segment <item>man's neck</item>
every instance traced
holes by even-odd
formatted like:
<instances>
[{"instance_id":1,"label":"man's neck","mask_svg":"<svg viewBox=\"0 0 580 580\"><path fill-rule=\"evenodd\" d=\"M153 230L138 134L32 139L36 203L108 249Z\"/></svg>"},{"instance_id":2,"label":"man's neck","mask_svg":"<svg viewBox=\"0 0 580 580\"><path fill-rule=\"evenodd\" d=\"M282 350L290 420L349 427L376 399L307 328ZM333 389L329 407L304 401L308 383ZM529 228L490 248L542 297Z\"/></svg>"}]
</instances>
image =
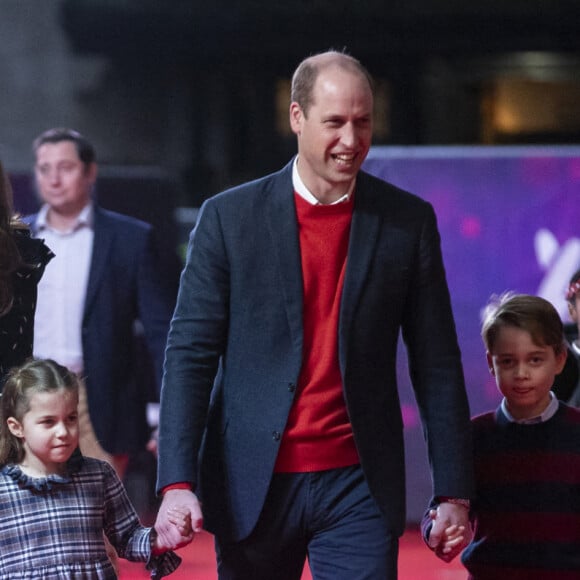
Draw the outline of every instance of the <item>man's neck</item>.
<instances>
[{"instance_id":1,"label":"man's neck","mask_svg":"<svg viewBox=\"0 0 580 580\"><path fill-rule=\"evenodd\" d=\"M83 208L77 211L71 212L61 212L53 208L49 208L46 217L47 224L52 228L57 231L63 232L70 231L74 228L78 220L80 214Z\"/></svg>"},{"instance_id":2,"label":"man's neck","mask_svg":"<svg viewBox=\"0 0 580 580\"><path fill-rule=\"evenodd\" d=\"M300 169L300 157L298 157L296 163L296 170L298 179L313 197L321 204L327 205L332 204L344 197L350 195L354 189L355 179L348 183L330 183L318 178L310 179L308 175L302 175Z\"/></svg>"}]
</instances>

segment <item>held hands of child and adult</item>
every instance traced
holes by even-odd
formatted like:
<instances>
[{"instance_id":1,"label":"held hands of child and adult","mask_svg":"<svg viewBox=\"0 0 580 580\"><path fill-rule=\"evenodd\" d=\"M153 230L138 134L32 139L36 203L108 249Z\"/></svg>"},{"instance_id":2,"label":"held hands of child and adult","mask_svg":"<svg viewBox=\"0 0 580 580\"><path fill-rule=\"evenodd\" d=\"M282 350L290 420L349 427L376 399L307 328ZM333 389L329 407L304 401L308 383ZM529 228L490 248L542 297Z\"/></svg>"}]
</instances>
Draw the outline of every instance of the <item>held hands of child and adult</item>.
<instances>
[{"instance_id":1,"label":"held hands of child and adult","mask_svg":"<svg viewBox=\"0 0 580 580\"><path fill-rule=\"evenodd\" d=\"M461 504L446 502L442 502L436 508L429 511L429 516L433 522L429 537L428 543L438 557L446 562L450 562L470 543L472 536L472 532L468 517L468 508Z\"/></svg>"},{"instance_id":2,"label":"held hands of child and adult","mask_svg":"<svg viewBox=\"0 0 580 580\"><path fill-rule=\"evenodd\" d=\"M174 550L187 545L194 539L195 534L201 531L203 527L203 519L200 502L192 491L185 489L171 489L164 492L162 501L155 524L158 540L164 548Z\"/></svg>"},{"instance_id":3,"label":"held hands of child and adult","mask_svg":"<svg viewBox=\"0 0 580 580\"><path fill-rule=\"evenodd\" d=\"M169 534L160 534L157 524L155 526L155 534L152 549L153 555L158 555L166 551L189 544L193 539L194 535L190 511L184 506L179 505L169 507L167 511L167 520L177 532L179 534L181 543L177 546L173 545L174 538L167 535Z\"/></svg>"}]
</instances>

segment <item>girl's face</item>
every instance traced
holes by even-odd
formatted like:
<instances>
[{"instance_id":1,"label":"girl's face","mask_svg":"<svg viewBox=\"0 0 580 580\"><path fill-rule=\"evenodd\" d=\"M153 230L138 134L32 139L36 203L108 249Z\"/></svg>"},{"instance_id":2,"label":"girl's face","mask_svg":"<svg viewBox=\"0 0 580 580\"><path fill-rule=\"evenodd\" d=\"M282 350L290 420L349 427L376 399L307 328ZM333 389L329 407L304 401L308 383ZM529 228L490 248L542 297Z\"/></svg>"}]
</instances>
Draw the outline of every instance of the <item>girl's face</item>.
<instances>
[{"instance_id":1,"label":"girl's face","mask_svg":"<svg viewBox=\"0 0 580 580\"><path fill-rule=\"evenodd\" d=\"M529 332L512 326L504 326L500 328L492 353L487 352L487 358L490 369L496 380L497 386L506 399L508 409L515 419L528 419L540 415L548 406L550 399L549 393L553 385L555 376L563 370L566 357L565 350L556 356L553 346L539 346L534 343Z\"/></svg>"},{"instance_id":2,"label":"girl's face","mask_svg":"<svg viewBox=\"0 0 580 580\"><path fill-rule=\"evenodd\" d=\"M57 391L36 393L31 396L30 403L30 409L24 416L21 422L12 417L8 418L7 423L12 434L23 441L25 456L21 465L27 474L38 477L54 473L60 473L64 464L70 457L78 445L79 438L78 417L78 393L63 389Z\"/></svg>"}]
</instances>

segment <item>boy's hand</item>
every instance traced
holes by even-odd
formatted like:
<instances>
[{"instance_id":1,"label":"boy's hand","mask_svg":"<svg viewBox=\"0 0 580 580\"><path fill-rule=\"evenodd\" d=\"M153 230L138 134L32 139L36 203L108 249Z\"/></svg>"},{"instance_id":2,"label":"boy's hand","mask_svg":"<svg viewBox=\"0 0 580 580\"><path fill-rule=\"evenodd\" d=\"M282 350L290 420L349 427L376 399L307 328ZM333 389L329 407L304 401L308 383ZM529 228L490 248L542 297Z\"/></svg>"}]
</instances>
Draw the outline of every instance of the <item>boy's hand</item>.
<instances>
[{"instance_id":1,"label":"boy's hand","mask_svg":"<svg viewBox=\"0 0 580 580\"><path fill-rule=\"evenodd\" d=\"M433 525L429 537L429 546L433 548L437 556L445 562L451 562L467 545L471 539L471 527L468 520L468 509L460 505L444 502L438 506L436 510L431 510L429 515L433 521Z\"/></svg>"}]
</instances>

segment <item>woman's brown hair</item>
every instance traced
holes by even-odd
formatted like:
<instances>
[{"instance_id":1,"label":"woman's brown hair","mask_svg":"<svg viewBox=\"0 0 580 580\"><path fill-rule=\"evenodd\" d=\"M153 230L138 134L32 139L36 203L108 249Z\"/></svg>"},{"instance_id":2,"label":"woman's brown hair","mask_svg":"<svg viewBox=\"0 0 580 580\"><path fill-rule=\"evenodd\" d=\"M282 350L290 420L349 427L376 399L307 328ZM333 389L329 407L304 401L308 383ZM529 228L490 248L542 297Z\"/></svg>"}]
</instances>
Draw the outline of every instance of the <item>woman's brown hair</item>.
<instances>
[{"instance_id":1,"label":"woman's brown hair","mask_svg":"<svg viewBox=\"0 0 580 580\"><path fill-rule=\"evenodd\" d=\"M0 316L6 314L11 308L13 301L13 293L12 276L15 271L22 266L22 262L20 254L14 238L14 234L15 230L28 228L14 215L13 204L13 195L11 185L7 175L1 163L0 164Z\"/></svg>"}]
</instances>

